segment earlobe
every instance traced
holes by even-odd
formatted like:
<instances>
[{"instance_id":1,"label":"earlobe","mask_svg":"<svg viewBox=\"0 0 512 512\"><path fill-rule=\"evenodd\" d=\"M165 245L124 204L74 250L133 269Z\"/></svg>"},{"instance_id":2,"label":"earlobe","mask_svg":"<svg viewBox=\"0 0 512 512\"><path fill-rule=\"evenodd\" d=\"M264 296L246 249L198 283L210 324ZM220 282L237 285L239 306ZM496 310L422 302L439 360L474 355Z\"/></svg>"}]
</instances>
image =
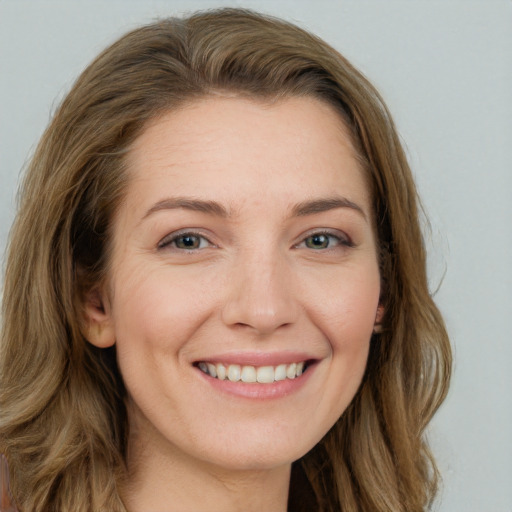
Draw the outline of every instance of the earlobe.
<instances>
[{"instance_id":1,"label":"earlobe","mask_svg":"<svg viewBox=\"0 0 512 512\"><path fill-rule=\"evenodd\" d=\"M99 288L95 288L86 293L84 302L83 334L88 341L99 348L106 348L115 345L115 332L111 312L110 305L105 293Z\"/></svg>"},{"instance_id":2,"label":"earlobe","mask_svg":"<svg viewBox=\"0 0 512 512\"><path fill-rule=\"evenodd\" d=\"M374 325L373 332L378 334L382 332L382 320L384 315L385 309L383 304L381 303L380 302L377 308L375 320Z\"/></svg>"}]
</instances>

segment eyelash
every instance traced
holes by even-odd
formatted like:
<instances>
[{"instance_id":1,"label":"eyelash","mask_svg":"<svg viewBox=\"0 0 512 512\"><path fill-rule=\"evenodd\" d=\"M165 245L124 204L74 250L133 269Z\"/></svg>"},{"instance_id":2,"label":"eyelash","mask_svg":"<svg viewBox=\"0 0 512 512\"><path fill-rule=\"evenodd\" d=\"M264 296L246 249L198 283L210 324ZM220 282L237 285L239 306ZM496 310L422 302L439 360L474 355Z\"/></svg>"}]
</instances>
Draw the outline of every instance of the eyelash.
<instances>
[{"instance_id":1,"label":"eyelash","mask_svg":"<svg viewBox=\"0 0 512 512\"><path fill-rule=\"evenodd\" d=\"M197 250L203 249L207 246L213 245L205 236L200 233L192 231L181 231L183 232L173 233L163 238L158 244L158 249L171 248L175 250L189 252L193 252ZM194 238L199 239L200 246L191 248L181 247L177 247L177 242L181 239L185 239L187 238ZM205 243L203 242L207 242L205 246L201 246Z\"/></svg>"},{"instance_id":2,"label":"eyelash","mask_svg":"<svg viewBox=\"0 0 512 512\"><path fill-rule=\"evenodd\" d=\"M173 233L165 237L158 244L158 249L171 248L178 251L191 252L197 251L213 245L203 234L193 231L182 231L177 233ZM355 247L352 242L345 234L341 235L339 232L334 233L327 231L316 231L310 233L299 243L294 246L296 248L303 248L310 249L314 251L329 250L333 250L336 246ZM315 238L326 237L328 245L325 247L313 247L307 246L307 240ZM187 239L199 239L199 246L190 248L184 247L179 247L177 244L180 239L184 240ZM332 245L332 240L336 241L333 248Z\"/></svg>"},{"instance_id":3,"label":"eyelash","mask_svg":"<svg viewBox=\"0 0 512 512\"><path fill-rule=\"evenodd\" d=\"M295 246L297 248L303 248L310 249L315 251L326 250L332 250L339 246L349 247L354 247L354 245L347 235L337 232L335 233L327 231L316 231L308 234L300 243ZM328 242L328 247L307 247L307 240L316 237L326 237ZM331 241L334 240L335 244L333 247Z\"/></svg>"}]
</instances>

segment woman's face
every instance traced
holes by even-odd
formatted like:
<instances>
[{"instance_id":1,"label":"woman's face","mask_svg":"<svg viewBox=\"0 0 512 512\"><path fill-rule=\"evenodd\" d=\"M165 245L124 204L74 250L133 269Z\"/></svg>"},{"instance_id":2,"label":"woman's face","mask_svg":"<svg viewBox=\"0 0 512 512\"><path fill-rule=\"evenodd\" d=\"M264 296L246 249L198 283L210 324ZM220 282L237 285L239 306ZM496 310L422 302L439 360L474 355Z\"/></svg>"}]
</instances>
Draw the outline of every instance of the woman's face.
<instances>
[{"instance_id":1,"label":"woman's face","mask_svg":"<svg viewBox=\"0 0 512 512\"><path fill-rule=\"evenodd\" d=\"M356 393L364 372L372 330L378 314L380 282L369 192L345 128L332 107L312 98L291 98L272 104L237 98L218 97L202 99L153 121L135 143L128 156L130 179L126 196L114 220L111 274L101 302L87 306L96 327L90 341L100 346L116 343L119 366L128 391L131 431L150 453L165 453L192 462L208 463L232 469L266 469L290 463L309 451L336 422Z\"/></svg>"}]
</instances>

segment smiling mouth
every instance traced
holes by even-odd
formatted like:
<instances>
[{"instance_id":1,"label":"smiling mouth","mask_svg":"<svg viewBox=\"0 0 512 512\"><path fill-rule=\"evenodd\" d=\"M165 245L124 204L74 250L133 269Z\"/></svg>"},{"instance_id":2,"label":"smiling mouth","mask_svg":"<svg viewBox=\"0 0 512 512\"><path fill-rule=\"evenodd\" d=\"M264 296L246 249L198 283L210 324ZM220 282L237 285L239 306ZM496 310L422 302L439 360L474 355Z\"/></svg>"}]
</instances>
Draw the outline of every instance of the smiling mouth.
<instances>
[{"instance_id":1,"label":"smiling mouth","mask_svg":"<svg viewBox=\"0 0 512 512\"><path fill-rule=\"evenodd\" d=\"M197 368L210 377L220 380L226 380L235 382L270 384L275 382L294 379L301 376L308 369L308 361L303 361L286 364L280 364L276 366L258 366L231 364L215 363L201 361L196 364Z\"/></svg>"}]
</instances>

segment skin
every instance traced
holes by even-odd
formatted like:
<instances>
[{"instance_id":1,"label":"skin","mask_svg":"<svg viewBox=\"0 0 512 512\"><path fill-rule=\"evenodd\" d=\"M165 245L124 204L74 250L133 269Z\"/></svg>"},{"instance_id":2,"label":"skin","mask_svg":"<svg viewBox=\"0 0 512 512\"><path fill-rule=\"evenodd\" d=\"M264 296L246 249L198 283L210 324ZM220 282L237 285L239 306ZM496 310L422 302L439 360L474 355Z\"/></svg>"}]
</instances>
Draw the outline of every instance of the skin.
<instances>
[{"instance_id":1,"label":"skin","mask_svg":"<svg viewBox=\"0 0 512 512\"><path fill-rule=\"evenodd\" d=\"M92 291L86 304L90 342L102 348L116 343L119 365L127 387L130 434L128 449L129 484L123 495L129 510L164 511L285 511L291 464L311 449L335 423L355 395L364 373L372 330L383 313L379 305L380 281L369 191L345 128L333 108L313 98L292 98L271 103L234 97L216 96L198 100L151 122L128 154L130 180L124 201L113 223L112 271L107 284ZM291 388L272 396L238 396L221 387L197 368L197 362L220 357L262 357L307 358L313 363ZM195 248L182 249L184 232ZM210 202L199 211L195 200Z\"/></svg>"}]
</instances>

